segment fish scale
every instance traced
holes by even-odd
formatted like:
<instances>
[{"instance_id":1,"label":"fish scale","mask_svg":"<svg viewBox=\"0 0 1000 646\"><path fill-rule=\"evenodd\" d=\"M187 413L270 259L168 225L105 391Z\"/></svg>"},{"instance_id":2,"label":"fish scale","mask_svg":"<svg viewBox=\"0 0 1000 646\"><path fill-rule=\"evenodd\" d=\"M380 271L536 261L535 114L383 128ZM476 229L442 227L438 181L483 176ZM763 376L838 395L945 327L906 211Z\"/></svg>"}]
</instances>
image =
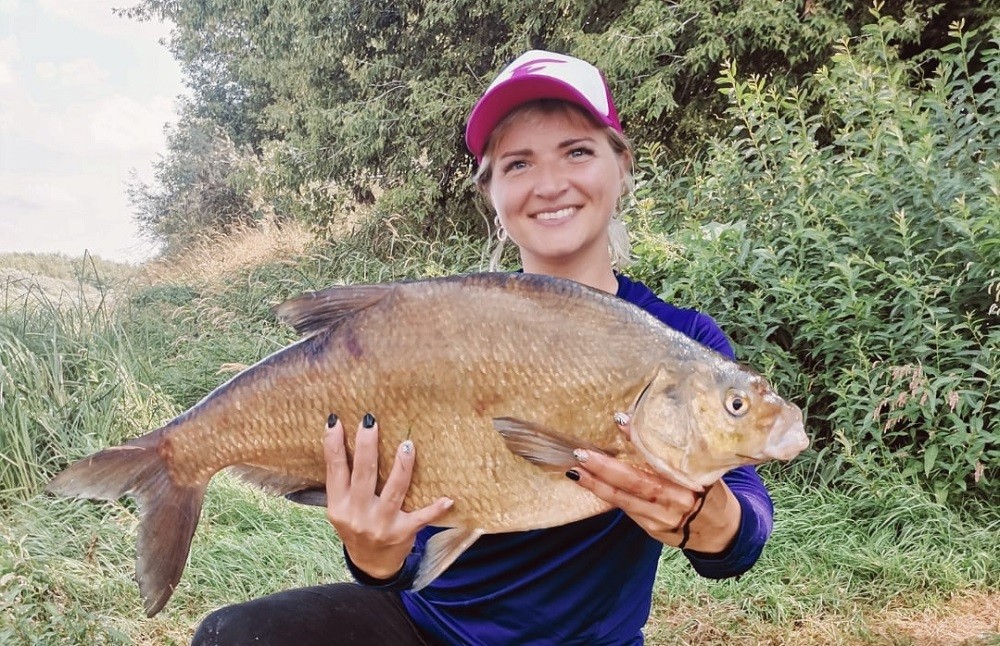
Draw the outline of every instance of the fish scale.
<instances>
[{"instance_id":1,"label":"fish scale","mask_svg":"<svg viewBox=\"0 0 1000 646\"><path fill-rule=\"evenodd\" d=\"M474 274L441 279L332 288L291 299L274 310L305 337L246 369L160 429L77 462L55 478L47 489L64 495L108 499L131 495L141 503L136 576L148 615L154 615L167 602L182 573L208 482L216 472L230 467L249 482L299 501L325 505L324 423L331 411L345 421L347 451L353 456L357 420L370 411L379 422L379 472L376 492L381 490L401 441L411 439L417 447L415 466L403 509L420 508L448 495L455 503L440 524L448 528L428 541L414 587L424 587L483 533L521 531L563 524L604 512L609 505L561 475L575 463L574 448L602 451L663 474L696 490L710 484L731 468L774 458L790 459L807 445L800 410L776 396L762 377L666 327L648 313L616 297L566 280L521 274ZM612 420L618 410L632 414L631 443Z\"/></svg>"}]
</instances>

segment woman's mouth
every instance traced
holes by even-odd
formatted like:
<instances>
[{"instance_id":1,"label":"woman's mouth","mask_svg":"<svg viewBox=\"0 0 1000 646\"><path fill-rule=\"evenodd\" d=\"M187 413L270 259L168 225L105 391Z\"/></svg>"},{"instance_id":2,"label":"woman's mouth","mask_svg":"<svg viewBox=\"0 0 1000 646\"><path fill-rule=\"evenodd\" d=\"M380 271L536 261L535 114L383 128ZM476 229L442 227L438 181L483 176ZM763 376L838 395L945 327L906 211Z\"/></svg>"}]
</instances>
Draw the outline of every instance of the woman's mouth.
<instances>
[{"instance_id":1,"label":"woman's mouth","mask_svg":"<svg viewBox=\"0 0 1000 646\"><path fill-rule=\"evenodd\" d=\"M577 208L575 207L567 207L554 211L535 213L534 219L542 221L551 221L570 217L576 212Z\"/></svg>"}]
</instances>

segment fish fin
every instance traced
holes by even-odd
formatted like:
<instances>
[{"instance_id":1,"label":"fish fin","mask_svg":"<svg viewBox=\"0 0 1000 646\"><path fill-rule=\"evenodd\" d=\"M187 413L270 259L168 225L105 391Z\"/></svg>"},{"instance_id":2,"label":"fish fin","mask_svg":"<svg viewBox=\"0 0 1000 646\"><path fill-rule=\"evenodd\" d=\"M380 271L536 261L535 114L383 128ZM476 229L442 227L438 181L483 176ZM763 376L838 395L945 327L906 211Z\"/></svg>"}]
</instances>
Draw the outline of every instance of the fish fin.
<instances>
[{"instance_id":1,"label":"fish fin","mask_svg":"<svg viewBox=\"0 0 1000 646\"><path fill-rule=\"evenodd\" d=\"M156 431L124 445L110 448L78 461L56 476L46 487L46 491L65 496L115 500L127 495L139 501L139 524L136 553L136 578L147 616L151 617L161 610L172 594L185 566L202 507L207 482L199 486L179 486L171 479L166 463L158 453L160 431Z\"/></svg>"},{"instance_id":2,"label":"fish fin","mask_svg":"<svg viewBox=\"0 0 1000 646\"><path fill-rule=\"evenodd\" d=\"M294 503L311 506L327 507L327 495L325 487L313 487L291 492L285 494L285 498Z\"/></svg>"},{"instance_id":3,"label":"fish fin","mask_svg":"<svg viewBox=\"0 0 1000 646\"><path fill-rule=\"evenodd\" d=\"M573 450L584 449L614 455L618 453L597 447L592 444L562 434L534 423L507 417L493 418L494 428L503 438L510 451L536 465L555 470L564 470L579 465L579 461L573 456Z\"/></svg>"},{"instance_id":4,"label":"fish fin","mask_svg":"<svg viewBox=\"0 0 1000 646\"><path fill-rule=\"evenodd\" d=\"M435 534L426 542L424 555L419 565L412 587L414 591L424 588L444 571L485 532L481 529L472 529L461 527L454 527Z\"/></svg>"},{"instance_id":5,"label":"fish fin","mask_svg":"<svg viewBox=\"0 0 1000 646\"><path fill-rule=\"evenodd\" d=\"M287 474L264 467L248 464L238 464L229 467L229 471L244 481L256 486L273 495L287 495L304 490L309 490L319 487L323 487L323 483L293 475Z\"/></svg>"},{"instance_id":6,"label":"fish fin","mask_svg":"<svg viewBox=\"0 0 1000 646\"><path fill-rule=\"evenodd\" d=\"M271 309L279 319L288 324L301 334L311 333L337 326L344 320L363 310L376 304L395 288L390 284L372 285L337 286L318 291L306 293L275 306Z\"/></svg>"}]
</instances>

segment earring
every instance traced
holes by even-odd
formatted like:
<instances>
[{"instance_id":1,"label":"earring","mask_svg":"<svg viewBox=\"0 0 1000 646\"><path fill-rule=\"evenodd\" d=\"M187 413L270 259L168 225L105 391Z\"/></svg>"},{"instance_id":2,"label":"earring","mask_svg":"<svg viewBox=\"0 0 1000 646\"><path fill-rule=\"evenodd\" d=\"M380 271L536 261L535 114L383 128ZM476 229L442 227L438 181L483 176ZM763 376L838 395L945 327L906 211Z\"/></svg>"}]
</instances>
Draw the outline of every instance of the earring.
<instances>
[{"instance_id":1,"label":"earring","mask_svg":"<svg viewBox=\"0 0 1000 646\"><path fill-rule=\"evenodd\" d=\"M502 244L506 242L508 238L507 233L500 221L499 216L495 216L494 223L496 231L495 235L498 243Z\"/></svg>"}]
</instances>

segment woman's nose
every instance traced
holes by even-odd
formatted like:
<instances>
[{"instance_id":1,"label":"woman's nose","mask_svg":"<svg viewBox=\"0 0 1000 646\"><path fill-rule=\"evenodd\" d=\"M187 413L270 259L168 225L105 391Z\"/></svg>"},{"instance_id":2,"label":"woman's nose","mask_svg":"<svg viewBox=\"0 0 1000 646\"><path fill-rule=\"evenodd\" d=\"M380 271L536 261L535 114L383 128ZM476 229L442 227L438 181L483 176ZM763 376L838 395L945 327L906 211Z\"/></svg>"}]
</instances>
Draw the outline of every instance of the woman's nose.
<instances>
[{"instance_id":1,"label":"woman's nose","mask_svg":"<svg viewBox=\"0 0 1000 646\"><path fill-rule=\"evenodd\" d=\"M534 184L534 191L537 196L544 197L549 197L561 194L565 190L568 185L568 181L562 170L556 167L546 166L539 166L536 170L536 180Z\"/></svg>"}]
</instances>

